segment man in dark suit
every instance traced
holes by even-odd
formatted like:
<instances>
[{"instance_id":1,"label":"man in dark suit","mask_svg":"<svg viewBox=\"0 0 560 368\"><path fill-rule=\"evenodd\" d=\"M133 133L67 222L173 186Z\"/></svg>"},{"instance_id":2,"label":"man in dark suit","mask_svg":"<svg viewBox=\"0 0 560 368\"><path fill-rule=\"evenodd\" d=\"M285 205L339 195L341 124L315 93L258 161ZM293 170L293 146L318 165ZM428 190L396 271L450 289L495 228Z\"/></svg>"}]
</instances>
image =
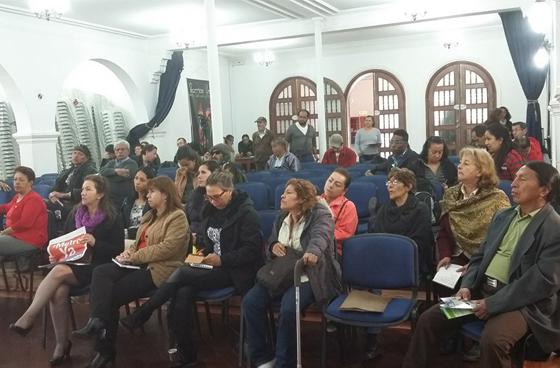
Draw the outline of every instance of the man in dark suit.
<instances>
[{"instance_id":1,"label":"man in dark suit","mask_svg":"<svg viewBox=\"0 0 560 368\"><path fill-rule=\"evenodd\" d=\"M512 185L512 197L517 205L497 213L490 226L486 238L479 251L471 259L457 295L461 299L470 301L473 306L474 315L447 320L437 304L421 315L402 367L429 367L433 356L437 356L439 339L449 335L464 323L477 318L486 321L480 342L481 353L480 366L484 368L511 367L510 356L515 344L531 331L543 352L551 352L560 348L560 231L560 217L553 208L560 198L560 177L557 170L550 165L542 162L529 162L518 171Z\"/></svg>"}]
</instances>

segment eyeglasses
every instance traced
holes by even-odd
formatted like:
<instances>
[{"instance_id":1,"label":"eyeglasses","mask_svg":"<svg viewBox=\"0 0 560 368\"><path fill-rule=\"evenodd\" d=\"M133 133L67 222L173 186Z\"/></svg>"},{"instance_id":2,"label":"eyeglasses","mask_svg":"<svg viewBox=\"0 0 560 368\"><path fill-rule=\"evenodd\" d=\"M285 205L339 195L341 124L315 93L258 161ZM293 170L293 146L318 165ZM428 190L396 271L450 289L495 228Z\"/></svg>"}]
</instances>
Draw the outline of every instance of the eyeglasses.
<instances>
[{"instance_id":1,"label":"eyeglasses","mask_svg":"<svg viewBox=\"0 0 560 368\"><path fill-rule=\"evenodd\" d=\"M207 195L205 195L205 198L209 201L217 201L222 197L225 192L226 194L226 189L219 194L211 196Z\"/></svg>"},{"instance_id":2,"label":"eyeglasses","mask_svg":"<svg viewBox=\"0 0 560 368\"><path fill-rule=\"evenodd\" d=\"M391 179L393 180L389 180L386 182L386 186L389 187L391 185L395 186L399 184L402 184L402 182L396 179Z\"/></svg>"}]
</instances>

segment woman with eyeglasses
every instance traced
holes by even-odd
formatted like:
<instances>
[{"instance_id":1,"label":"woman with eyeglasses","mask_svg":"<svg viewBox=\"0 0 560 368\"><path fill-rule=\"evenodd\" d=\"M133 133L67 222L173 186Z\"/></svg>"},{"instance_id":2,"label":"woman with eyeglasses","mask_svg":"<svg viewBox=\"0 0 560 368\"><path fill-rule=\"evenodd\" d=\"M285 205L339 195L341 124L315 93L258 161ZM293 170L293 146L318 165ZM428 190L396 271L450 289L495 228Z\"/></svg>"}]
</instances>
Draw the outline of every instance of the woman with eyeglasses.
<instances>
[{"instance_id":1,"label":"woman with eyeglasses","mask_svg":"<svg viewBox=\"0 0 560 368\"><path fill-rule=\"evenodd\" d=\"M416 177L411 170L404 168L393 168L389 173L387 183L390 201L382 205L370 220L369 233L386 233L402 235L410 238L415 241L418 247L419 271L422 278L433 273L434 263L433 255L434 243L434 237L432 231L430 209L415 197L414 192L416 185ZM376 341L376 331L370 331L368 337L366 357L371 360L380 354Z\"/></svg>"},{"instance_id":2,"label":"woman with eyeglasses","mask_svg":"<svg viewBox=\"0 0 560 368\"><path fill-rule=\"evenodd\" d=\"M206 182L206 198L208 202L203 211L203 230L197 237L198 245L203 247L198 254L204 256L202 264L212 266L212 269L201 269L188 264L177 269L152 297L131 315L121 320L122 325L131 330L142 326L156 309L171 298L171 303L168 309L168 321L171 337L177 344L177 352L174 359L178 367L189 366L197 361L197 349L191 335L193 327L193 309L196 293L201 290L219 289L233 286L239 294L244 295L253 285L257 269L262 264L261 255L262 239L258 215L247 193L235 191L231 174L226 172L215 172L209 176Z\"/></svg>"}]
</instances>

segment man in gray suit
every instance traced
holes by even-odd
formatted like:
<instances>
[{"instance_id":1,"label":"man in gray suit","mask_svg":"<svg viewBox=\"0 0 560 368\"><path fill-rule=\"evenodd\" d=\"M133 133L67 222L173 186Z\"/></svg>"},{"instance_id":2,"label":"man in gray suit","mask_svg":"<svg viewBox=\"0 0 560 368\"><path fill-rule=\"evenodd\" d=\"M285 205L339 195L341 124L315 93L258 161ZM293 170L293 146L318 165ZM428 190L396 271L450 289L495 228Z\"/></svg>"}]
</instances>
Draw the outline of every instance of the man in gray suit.
<instances>
[{"instance_id":1,"label":"man in gray suit","mask_svg":"<svg viewBox=\"0 0 560 368\"><path fill-rule=\"evenodd\" d=\"M494 218L479 252L472 257L457 294L459 298L470 301L473 306L474 315L447 320L437 304L421 315L402 367L429 367L433 356L437 356L439 339L449 335L464 323L479 319L486 321L480 342L481 354L480 367L487 368L511 367L510 355L515 344L530 332L534 335L537 343L544 352L551 352L560 348L560 232L560 217L553 207L560 203L560 177L557 170L549 164L534 161L528 163L518 171L512 185L512 197L517 205L499 212Z\"/></svg>"}]
</instances>

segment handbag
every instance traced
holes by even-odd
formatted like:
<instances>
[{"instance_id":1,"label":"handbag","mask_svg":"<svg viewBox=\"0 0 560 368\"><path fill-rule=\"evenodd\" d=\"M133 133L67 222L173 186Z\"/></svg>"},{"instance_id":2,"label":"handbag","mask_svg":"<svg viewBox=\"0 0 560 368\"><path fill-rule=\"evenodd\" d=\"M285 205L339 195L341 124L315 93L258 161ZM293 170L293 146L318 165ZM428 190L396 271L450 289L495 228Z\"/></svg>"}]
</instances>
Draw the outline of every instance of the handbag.
<instances>
[{"instance_id":1,"label":"handbag","mask_svg":"<svg viewBox=\"0 0 560 368\"><path fill-rule=\"evenodd\" d=\"M257 271L257 282L266 288L271 296L272 297L280 296L292 286L294 281L294 268L297 261L302 257L303 253L286 246L286 255L281 257L275 257L270 260L262 267Z\"/></svg>"}]
</instances>

